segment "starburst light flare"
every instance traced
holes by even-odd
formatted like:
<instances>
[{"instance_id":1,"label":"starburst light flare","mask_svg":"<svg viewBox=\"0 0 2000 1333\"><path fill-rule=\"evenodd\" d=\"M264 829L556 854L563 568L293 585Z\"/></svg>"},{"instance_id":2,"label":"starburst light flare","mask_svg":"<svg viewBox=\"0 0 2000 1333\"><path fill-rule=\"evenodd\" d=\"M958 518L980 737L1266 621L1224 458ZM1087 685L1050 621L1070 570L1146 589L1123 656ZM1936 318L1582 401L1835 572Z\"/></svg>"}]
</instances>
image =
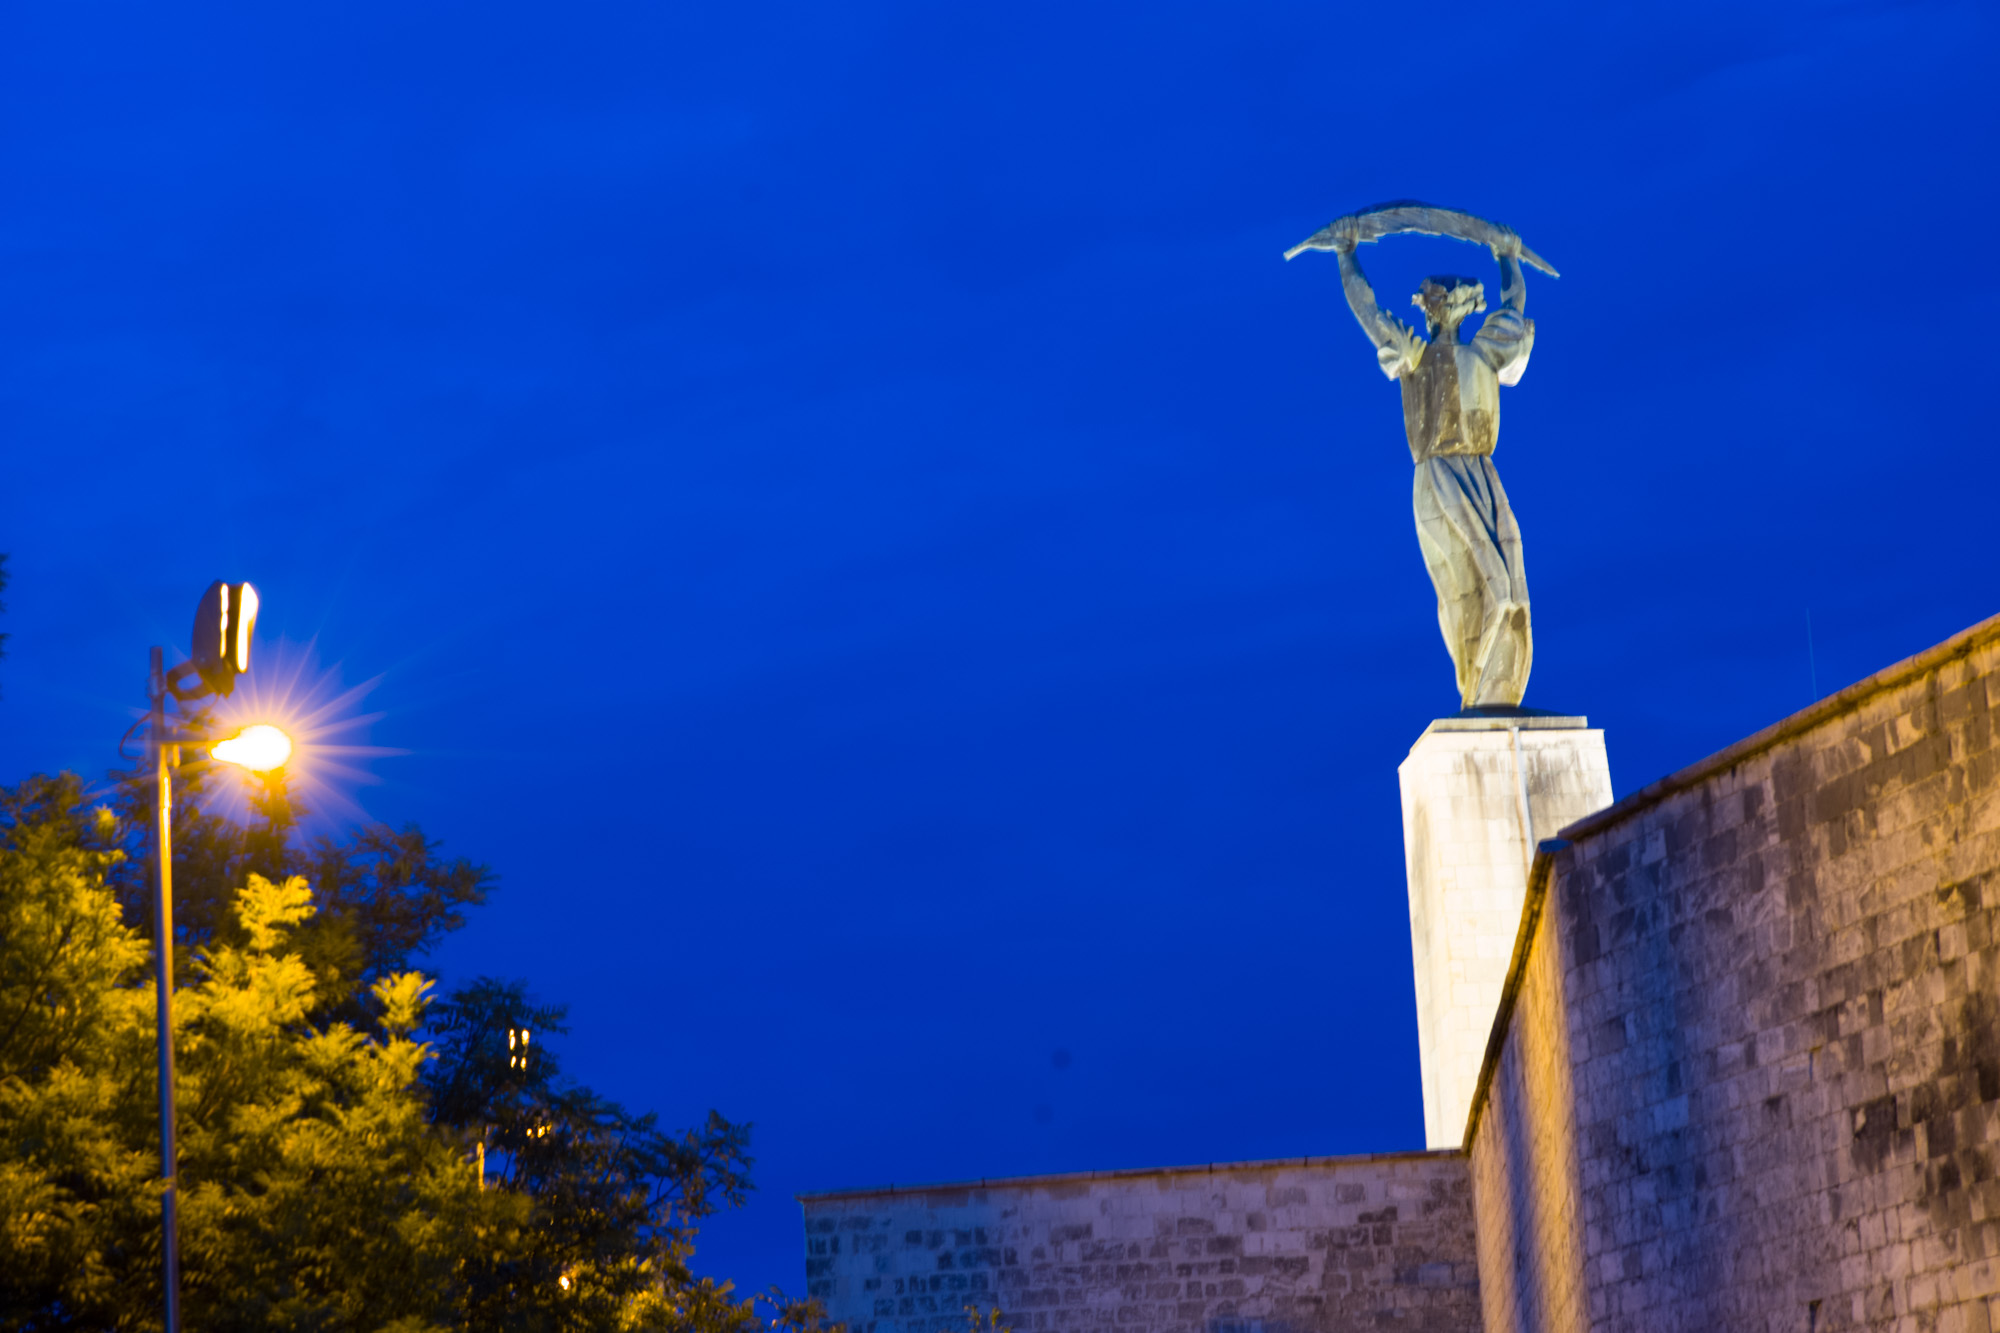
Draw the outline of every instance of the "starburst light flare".
<instances>
[{"instance_id":1,"label":"starburst light flare","mask_svg":"<svg viewBox=\"0 0 2000 1333\"><path fill-rule=\"evenodd\" d=\"M293 749L291 740L281 728L260 722L245 728L235 735L213 746L211 752L212 758L240 766L255 772L265 772L281 767L289 758Z\"/></svg>"},{"instance_id":2,"label":"starburst light flare","mask_svg":"<svg viewBox=\"0 0 2000 1333\"><path fill-rule=\"evenodd\" d=\"M379 682L379 677L348 687L342 685L337 666L321 668L312 641L302 644L281 640L263 648L257 671L240 677L232 697L214 700L205 729L230 738L210 751L214 757L255 771L264 787L280 784L318 818L339 821L367 817L349 793L358 786L379 781L365 766L366 759L404 754L403 750L357 743L383 714L359 712L359 704ZM197 803L236 819L245 815L257 782L204 783ZM276 764L246 762L242 756L269 758L248 748L253 732L261 745L276 749L275 732L290 742L290 752Z\"/></svg>"}]
</instances>

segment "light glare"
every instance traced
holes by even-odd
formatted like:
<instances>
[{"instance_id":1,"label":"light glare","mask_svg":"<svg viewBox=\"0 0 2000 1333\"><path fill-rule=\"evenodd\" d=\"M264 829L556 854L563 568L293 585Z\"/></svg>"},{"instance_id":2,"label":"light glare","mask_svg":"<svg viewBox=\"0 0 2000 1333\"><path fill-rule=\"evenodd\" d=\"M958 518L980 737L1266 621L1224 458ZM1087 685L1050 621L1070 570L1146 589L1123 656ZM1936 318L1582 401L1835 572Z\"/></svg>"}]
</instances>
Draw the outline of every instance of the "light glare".
<instances>
[{"instance_id":1,"label":"light glare","mask_svg":"<svg viewBox=\"0 0 2000 1333\"><path fill-rule=\"evenodd\" d=\"M280 768L290 757L293 749L289 736L280 728L267 724L255 724L244 729L235 736L216 744L210 752L213 758L259 772Z\"/></svg>"}]
</instances>

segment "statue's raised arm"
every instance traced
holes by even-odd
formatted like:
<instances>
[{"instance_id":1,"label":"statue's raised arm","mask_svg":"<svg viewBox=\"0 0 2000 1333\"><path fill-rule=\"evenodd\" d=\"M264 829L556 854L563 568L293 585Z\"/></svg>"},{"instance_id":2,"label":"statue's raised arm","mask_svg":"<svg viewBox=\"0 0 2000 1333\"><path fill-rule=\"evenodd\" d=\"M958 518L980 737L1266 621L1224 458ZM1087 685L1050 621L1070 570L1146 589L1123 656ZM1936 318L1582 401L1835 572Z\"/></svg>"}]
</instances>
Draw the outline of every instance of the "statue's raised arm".
<instances>
[{"instance_id":1,"label":"statue's raised arm","mask_svg":"<svg viewBox=\"0 0 2000 1333\"><path fill-rule=\"evenodd\" d=\"M1497 243L1492 248L1502 279L1502 300L1500 306L1487 316L1471 343L1472 350L1493 370L1500 386L1517 385L1526 369L1534 340L1534 323L1525 317L1525 280L1518 254L1519 242L1516 236L1511 249Z\"/></svg>"},{"instance_id":2,"label":"statue's raised arm","mask_svg":"<svg viewBox=\"0 0 2000 1333\"><path fill-rule=\"evenodd\" d=\"M1511 311L1518 316L1525 313L1525 280L1517 253L1495 247L1494 255L1502 276L1502 308Z\"/></svg>"},{"instance_id":3,"label":"statue's raised arm","mask_svg":"<svg viewBox=\"0 0 2000 1333\"><path fill-rule=\"evenodd\" d=\"M1335 239L1331 247L1338 256L1343 290L1352 313L1377 350L1378 364L1387 377L1394 380L1421 361L1424 340L1400 320L1379 305L1374 292L1359 264L1354 231L1350 230Z\"/></svg>"}]
</instances>

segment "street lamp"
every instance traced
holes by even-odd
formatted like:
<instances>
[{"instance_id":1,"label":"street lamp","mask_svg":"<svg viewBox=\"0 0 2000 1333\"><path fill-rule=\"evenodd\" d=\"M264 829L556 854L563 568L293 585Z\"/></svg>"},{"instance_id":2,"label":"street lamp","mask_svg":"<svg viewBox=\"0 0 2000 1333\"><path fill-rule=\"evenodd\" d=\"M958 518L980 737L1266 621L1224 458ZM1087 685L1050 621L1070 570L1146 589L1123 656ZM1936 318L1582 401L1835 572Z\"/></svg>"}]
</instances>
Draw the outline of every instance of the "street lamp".
<instances>
[{"instance_id":1,"label":"street lamp","mask_svg":"<svg viewBox=\"0 0 2000 1333\"><path fill-rule=\"evenodd\" d=\"M180 1333L176 1123L172 1030L173 948L170 769L179 764L182 744L209 745L211 757L260 772L281 766L291 753L291 741L280 728L264 724L250 726L223 741L168 731L167 696L185 703L213 694L230 696L237 676L247 671L258 605L255 589L249 584L216 582L204 593L196 608L190 661L165 670L161 647L150 649L150 711L149 756L156 776L155 839L156 898L154 915L160 1140L163 1178L162 1225L166 1333Z\"/></svg>"}]
</instances>

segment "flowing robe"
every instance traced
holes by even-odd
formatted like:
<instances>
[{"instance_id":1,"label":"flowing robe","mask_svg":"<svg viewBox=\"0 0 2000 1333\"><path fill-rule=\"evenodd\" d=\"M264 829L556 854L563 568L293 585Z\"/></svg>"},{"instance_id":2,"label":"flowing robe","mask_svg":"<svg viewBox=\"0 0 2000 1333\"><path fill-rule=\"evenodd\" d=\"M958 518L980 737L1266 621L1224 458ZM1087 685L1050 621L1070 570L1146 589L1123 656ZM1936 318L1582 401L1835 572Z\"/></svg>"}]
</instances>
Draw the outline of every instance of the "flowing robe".
<instances>
[{"instance_id":1,"label":"flowing robe","mask_svg":"<svg viewBox=\"0 0 2000 1333\"><path fill-rule=\"evenodd\" d=\"M1532 661L1532 635L1520 533L1492 459L1499 425L1499 387L1519 382L1533 346L1534 326L1521 312L1523 291L1517 266L1504 259L1508 300L1488 316L1470 343L1460 343L1453 327L1432 344L1377 305L1350 256L1341 256L1351 306L1376 347L1383 374L1400 382L1408 441L1415 464L1413 504L1420 546L1437 595L1439 625L1454 663L1463 707L1517 706L1523 697Z\"/></svg>"}]
</instances>

